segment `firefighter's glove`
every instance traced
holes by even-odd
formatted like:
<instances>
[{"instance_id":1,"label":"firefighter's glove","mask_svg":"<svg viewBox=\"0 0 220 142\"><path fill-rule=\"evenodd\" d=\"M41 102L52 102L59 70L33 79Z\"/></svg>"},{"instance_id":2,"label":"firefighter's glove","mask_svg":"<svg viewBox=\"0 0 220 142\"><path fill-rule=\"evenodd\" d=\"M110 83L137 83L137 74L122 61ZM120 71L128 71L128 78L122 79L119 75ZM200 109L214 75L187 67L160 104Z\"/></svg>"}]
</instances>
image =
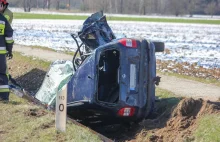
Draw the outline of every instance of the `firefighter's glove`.
<instances>
[{"instance_id":1,"label":"firefighter's glove","mask_svg":"<svg viewBox=\"0 0 220 142\"><path fill-rule=\"evenodd\" d=\"M13 56L12 52L8 52L6 56L6 58L7 56L9 60L13 58Z\"/></svg>"}]
</instances>

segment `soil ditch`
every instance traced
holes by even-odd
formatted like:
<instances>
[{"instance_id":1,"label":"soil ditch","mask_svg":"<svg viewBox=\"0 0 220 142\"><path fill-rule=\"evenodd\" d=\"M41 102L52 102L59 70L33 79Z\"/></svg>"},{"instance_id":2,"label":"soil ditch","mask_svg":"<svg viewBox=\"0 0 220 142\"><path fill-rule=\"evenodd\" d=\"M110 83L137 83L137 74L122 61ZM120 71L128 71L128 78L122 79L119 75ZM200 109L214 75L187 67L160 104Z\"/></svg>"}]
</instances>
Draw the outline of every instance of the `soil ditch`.
<instances>
[{"instance_id":1,"label":"soil ditch","mask_svg":"<svg viewBox=\"0 0 220 142\"><path fill-rule=\"evenodd\" d=\"M193 140L194 138L192 134L196 129L197 127L198 119L205 115L216 113L220 114L220 102L216 102L206 101L202 99L195 100L195 99L190 98L186 98L182 100L181 100L177 106L171 112L167 112L171 115L170 116L167 120L165 113L160 119L160 123L156 125L154 126L156 127L149 127L150 122L155 122L151 120L144 120L146 121L141 124L144 124L145 130L149 130L147 132L143 133L139 133L135 139L135 141L142 141L145 136L151 132L151 136L147 137L147 141L156 142L161 142L165 141L169 142L180 141L178 142L189 140Z\"/></svg>"}]
</instances>

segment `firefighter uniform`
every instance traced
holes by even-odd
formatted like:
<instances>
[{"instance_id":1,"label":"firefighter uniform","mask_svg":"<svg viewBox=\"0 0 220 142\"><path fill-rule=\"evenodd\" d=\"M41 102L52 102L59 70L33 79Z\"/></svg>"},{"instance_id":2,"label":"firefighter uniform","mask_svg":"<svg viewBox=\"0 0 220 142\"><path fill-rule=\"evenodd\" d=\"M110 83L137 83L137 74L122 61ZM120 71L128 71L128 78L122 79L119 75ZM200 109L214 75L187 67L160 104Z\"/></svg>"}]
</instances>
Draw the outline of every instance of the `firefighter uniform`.
<instances>
[{"instance_id":1,"label":"firefighter uniform","mask_svg":"<svg viewBox=\"0 0 220 142\"><path fill-rule=\"evenodd\" d=\"M4 17L5 17L11 25L13 18L13 13L7 8L6 8L3 13Z\"/></svg>"},{"instance_id":2,"label":"firefighter uniform","mask_svg":"<svg viewBox=\"0 0 220 142\"><path fill-rule=\"evenodd\" d=\"M1 14L0 15L0 100L3 100L8 101L9 99L9 93L8 76L7 65L6 60L6 56L12 57L12 49L14 41L13 40L13 30L10 25L6 18Z\"/></svg>"},{"instance_id":3,"label":"firefighter uniform","mask_svg":"<svg viewBox=\"0 0 220 142\"><path fill-rule=\"evenodd\" d=\"M0 6L1 4L0 13L2 13L3 14L6 19L7 19L10 24L11 24L13 19L13 15L12 10L11 12L8 8L9 2L8 4L7 0L0 0Z\"/></svg>"}]
</instances>

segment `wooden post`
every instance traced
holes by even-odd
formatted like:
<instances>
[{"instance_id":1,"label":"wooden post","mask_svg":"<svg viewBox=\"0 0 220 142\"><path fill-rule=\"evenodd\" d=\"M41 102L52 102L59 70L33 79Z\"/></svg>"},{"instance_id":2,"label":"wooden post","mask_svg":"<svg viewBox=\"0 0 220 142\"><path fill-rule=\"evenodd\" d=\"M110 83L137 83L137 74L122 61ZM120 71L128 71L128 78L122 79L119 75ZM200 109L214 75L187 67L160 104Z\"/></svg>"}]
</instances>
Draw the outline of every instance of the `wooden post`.
<instances>
[{"instance_id":1,"label":"wooden post","mask_svg":"<svg viewBox=\"0 0 220 142\"><path fill-rule=\"evenodd\" d=\"M67 86L66 84L58 94L56 100L56 129L60 131L65 132L66 130L66 126L67 110Z\"/></svg>"}]
</instances>

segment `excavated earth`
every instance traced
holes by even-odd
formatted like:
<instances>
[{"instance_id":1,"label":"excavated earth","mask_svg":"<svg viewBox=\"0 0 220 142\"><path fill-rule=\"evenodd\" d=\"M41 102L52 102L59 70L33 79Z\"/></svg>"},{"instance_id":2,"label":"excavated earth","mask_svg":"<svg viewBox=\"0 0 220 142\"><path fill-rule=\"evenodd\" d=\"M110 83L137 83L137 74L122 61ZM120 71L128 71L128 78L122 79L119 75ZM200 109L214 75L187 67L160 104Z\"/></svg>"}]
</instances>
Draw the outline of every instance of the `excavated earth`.
<instances>
[{"instance_id":1,"label":"excavated earth","mask_svg":"<svg viewBox=\"0 0 220 142\"><path fill-rule=\"evenodd\" d=\"M183 141L191 138L192 134L193 131L196 130L197 126L198 119L205 115L216 113L220 114L220 102L215 102L205 101L201 99L195 100L191 98L186 98L181 101L174 110L166 123L165 127L158 129L156 129L151 132L155 133L150 137L149 141L157 142L160 141Z\"/></svg>"}]
</instances>

